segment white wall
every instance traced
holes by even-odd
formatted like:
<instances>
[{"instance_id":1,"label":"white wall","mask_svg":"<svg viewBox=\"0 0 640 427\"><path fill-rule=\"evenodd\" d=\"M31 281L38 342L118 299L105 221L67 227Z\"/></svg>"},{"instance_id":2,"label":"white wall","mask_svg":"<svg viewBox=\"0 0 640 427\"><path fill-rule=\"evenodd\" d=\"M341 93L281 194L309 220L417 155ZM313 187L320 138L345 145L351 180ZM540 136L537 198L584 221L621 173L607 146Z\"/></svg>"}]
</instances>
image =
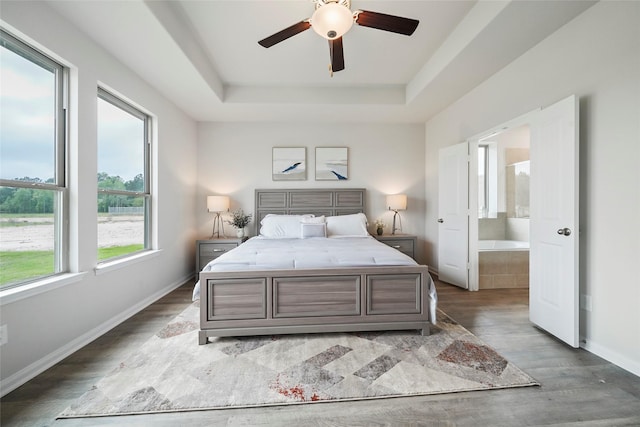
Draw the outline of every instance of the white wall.
<instances>
[{"instance_id":1,"label":"white wall","mask_svg":"<svg viewBox=\"0 0 640 427\"><path fill-rule=\"evenodd\" d=\"M9 342L0 348L2 390L4 394L29 379L182 283L193 274L193 245L195 234L195 168L197 129L196 124L144 81L83 35L43 2L3 2L1 19L9 31L39 47L71 68L70 132L71 138L69 162L71 198L71 266L74 273L85 273L80 280L30 297L19 299L2 298L1 323L8 325ZM153 149L153 219L156 232L154 247L161 250L156 256L144 257L140 262L96 275L93 270L96 264L97 223L96 212L97 201L96 186L97 160L96 137L97 93L98 81L123 95L155 117L157 125Z\"/></svg>"},{"instance_id":2,"label":"white wall","mask_svg":"<svg viewBox=\"0 0 640 427\"><path fill-rule=\"evenodd\" d=\"M391 231L392 213L385 210L385 195L403 193L408 195L408 211L401 212L403 232L418 235L420 242L424 233L424 133L424 125L346 124L239 123L201 123L199 127L198 162L197 217L199 227L199 235L205 238L211 235L212 217L206 210L206 195L227 194L231 196L231 210L242 208L249 213L254 213L254 189L261 188L367 188L366 213L373 233L373 222L380 217L387 223L386 233ZM272 148L284 146L306 147L307 181L272 181ZM349 159L349 181L315 181L315 147L334 146L348 147ZM233 236L234 228L226 225L225 232ZM418 252L418 259L422 260L422 251ZM253 230L255 223L251 222L249 229Z\"/></svg>"},{"instance_id":3,"label":"white wall","mask_svg":"<svg viewBox=\"0 0 640 427\"><path fill-rule=\"evenodd\" d=\"M588 349L640 376L640 287L637 270L640 259L640 104L640 2L601 2L591 8L426 123L426 200L427 206L426 241L437 242L437 155L440 148L457 143L536 108L547 106L571 94L580 96L580 149L581 293L591 295L593 303L592 312L581 310L581 332ZM426 262L437 266L437 252L427 247Z\"/></svg>"}]
</instances>

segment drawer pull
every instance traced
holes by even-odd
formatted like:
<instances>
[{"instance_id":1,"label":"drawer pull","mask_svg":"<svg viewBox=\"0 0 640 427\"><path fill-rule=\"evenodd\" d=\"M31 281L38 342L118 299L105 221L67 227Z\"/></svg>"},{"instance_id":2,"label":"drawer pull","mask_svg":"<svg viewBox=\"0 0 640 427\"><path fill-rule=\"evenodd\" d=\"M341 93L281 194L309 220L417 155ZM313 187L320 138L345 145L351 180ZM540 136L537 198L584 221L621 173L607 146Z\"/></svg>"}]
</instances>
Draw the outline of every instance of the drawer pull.
<instances>
[{"instance_id":1,"label":"drawer pull","mask_svg":"<svg viewBox=\"0 0 640 427\"><path fill-rule=\"evenodd\" d=\"M394 246L390 246L395 249L399 249L402 247L399 245L392 245Z\"/></svg>"},{"instance_id":2,"label":"drawer pull","mask_svg":"<svg viewBox=\"0 0 640 427\"><path fill-rule=\"evenodd\" d=\"M223 249L213 249L212 252L224 252L227 250Z\"/></svg>"}]
</instances>

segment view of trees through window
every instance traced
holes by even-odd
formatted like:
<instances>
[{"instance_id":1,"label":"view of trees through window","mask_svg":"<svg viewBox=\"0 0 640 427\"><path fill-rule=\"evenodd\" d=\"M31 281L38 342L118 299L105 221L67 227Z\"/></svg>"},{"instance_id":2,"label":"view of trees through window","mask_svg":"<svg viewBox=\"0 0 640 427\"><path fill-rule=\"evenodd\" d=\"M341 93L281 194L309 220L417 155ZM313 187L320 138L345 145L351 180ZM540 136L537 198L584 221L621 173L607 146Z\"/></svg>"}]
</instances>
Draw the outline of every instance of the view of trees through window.
<instances>
[{"instance_id":1,"label":"view of trees through window","mask_svg":"<svg viewBox=\"0 0 640 427\"><path fill-rule=\"evenodd\" d=\"M149 197L147 180L148 172L148 127L149 117L124 101L101 89L98 92L98 174L97 178L98 196L98 261L127 255L148 248L148 205Z\"/></svg>"},{"instance_id":2,"label":"view of trees through window","mask_svg":"<svg viewBox=\"0 0 640 427\"><path fill-rule=\"evenodd\" d=\"M58 194L54 191L38 189L0 186L0 238L3 248L0 252L0 285L11 284L30 278L45 276L54 272L55 214ZM103 246L98 248L98 259L105 259L139 250L144 248L144 198L120 195L102 194L98 196L99 234ZM135 192L144 192L144 182L142 174L136 175L133 179L125 181L119 176L111 176L104 172L97 175L98 188L106 187ZM37 183L52 183L53 177L46 180L37 177L20 177L14 181Z\"/></svg>"}]
</instances>

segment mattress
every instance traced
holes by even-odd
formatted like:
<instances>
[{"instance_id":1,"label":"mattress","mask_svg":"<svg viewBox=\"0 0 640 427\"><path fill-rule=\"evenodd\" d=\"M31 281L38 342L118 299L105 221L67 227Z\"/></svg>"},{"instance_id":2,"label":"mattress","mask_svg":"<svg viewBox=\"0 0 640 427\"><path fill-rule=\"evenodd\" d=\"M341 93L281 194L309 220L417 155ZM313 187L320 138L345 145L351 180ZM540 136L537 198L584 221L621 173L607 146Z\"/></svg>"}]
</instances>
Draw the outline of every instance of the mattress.
<instances>
[{"instance_id":1,"label":"mattress","mask_svg":"<svg viewBox=\"0 0 640 427\"><path fill-rule=\"evenodd\" d=\"M225 253L208 264L202 271L214 270L218 271L260 269L290 269L313 268L327 268L349 266L355 267L366 266L417 265L413 259L401 252L382 243L371 237L312 238L302 239L275 239L260 237L253 237L233 250Z\"/></svg>"}]
</instances>

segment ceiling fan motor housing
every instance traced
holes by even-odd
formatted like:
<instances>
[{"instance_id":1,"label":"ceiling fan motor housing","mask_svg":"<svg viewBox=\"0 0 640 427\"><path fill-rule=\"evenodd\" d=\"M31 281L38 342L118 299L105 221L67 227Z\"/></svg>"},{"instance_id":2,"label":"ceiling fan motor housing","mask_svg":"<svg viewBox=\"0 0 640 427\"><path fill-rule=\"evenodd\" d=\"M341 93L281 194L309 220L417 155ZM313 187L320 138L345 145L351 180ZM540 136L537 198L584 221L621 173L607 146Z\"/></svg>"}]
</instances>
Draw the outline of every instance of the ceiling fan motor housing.
<instances>
[{"instance_id":1,"label":"ceiling fan motor housing","mask_svg":"<svg viewBox=\"0 0 640 427\"><path fill-rule=\"evenodd\" d=\"M353 24L353 14L350 9L350 0L333 1L327 0L321 0L316 3L316 9L311 18L311 24L314 31L326 39L333 40L345 34L350 29Z\"/></svg>"}]
</instances>

